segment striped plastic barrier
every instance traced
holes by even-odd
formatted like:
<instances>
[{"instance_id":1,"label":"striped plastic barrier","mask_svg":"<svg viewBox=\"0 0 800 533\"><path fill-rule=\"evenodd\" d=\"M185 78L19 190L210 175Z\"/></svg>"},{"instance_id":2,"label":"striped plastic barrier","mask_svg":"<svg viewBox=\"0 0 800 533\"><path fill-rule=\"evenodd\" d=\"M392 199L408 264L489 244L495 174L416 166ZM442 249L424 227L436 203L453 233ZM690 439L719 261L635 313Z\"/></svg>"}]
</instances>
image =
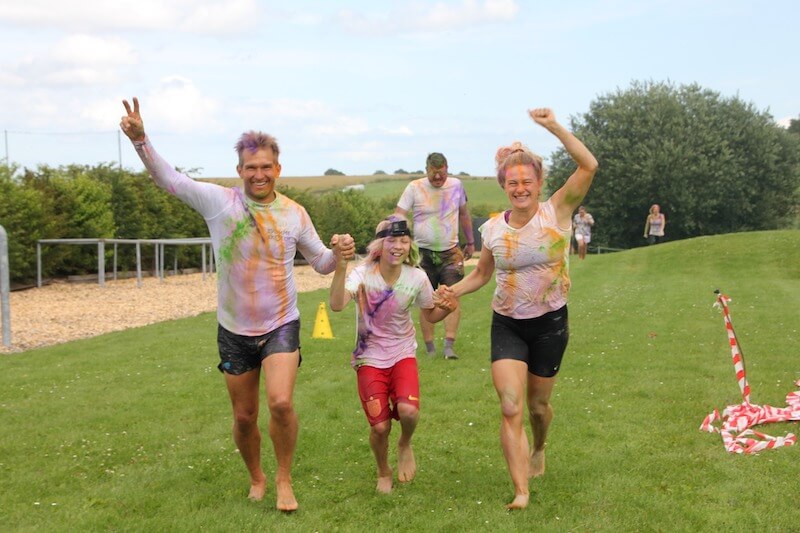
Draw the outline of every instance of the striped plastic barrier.
<instances>
[{"instance_id":1,"label":"striped plastic barrier","mask_svg":"<svg viewBox=\"0 0 800 533\"><path fill-rule=\"evenodd\" d=\"M716 290L717 298L715 306L722 310L729 341L736 376L744 403L728 406L721 415L716 409L706 417L701 425L700 430L712 433L717 432L721 434L725 448L728 452L749 454L759 452L763 450L796 444L797 438L792 432L782 437L775 437L750 429L755 426L770 423L800 420L800 391L791 392L786 397L787 408L776 408L768 405L762 406L750 403L750 389L746 376L744 358L739 347L730 316L728 302L732 300ZM795 385L800 389L800 380L796 380ZM720 427L715 426L714 422L720 422Z\"/></svg>"}]
</instances>

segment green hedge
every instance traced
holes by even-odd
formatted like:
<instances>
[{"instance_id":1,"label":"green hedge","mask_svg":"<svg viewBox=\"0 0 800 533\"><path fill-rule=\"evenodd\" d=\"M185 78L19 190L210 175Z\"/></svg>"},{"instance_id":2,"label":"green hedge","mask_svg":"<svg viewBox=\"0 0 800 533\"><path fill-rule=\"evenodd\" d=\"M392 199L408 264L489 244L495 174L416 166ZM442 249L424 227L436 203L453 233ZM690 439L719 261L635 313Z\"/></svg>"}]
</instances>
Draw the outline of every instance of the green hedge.
<instances>
[{"instance_id":1,"label":"green hedge","mask_svg":"<svg viewBox=\"0 0 800 533\"><path fill-rule=\"evenodd\" d=\"M125 238L134 239L208 237L207 227L201 216L185 204L155 186L146 172L120 171L114 164L105 163L92 166L71 165L58 167L40 166L35 170L0 167L0 223L7 231L9 238L10 279L15 283L28 283L36 279L36 244L38 239L79 238ZM333 192L320 196L307 191L281 186L280 191L304 205L314 221L320 237L327 244L334 233L351 233L362 251L371 238L378 222L394 210L394 201L369 199L361 191ZM47 278L96 272L96 248L87 246L45 246L42 250L43 276ZM200 265L200 250L196 247L169 247L166 254L177 254L180 265ZM135 248L124 246L118 248L118 270L131 270L135 268ZM150 247L142 247L142 260L145 265L152 264L154 250ZM165 258L168 265L174 257L169 255ZM107 250L109 261L113 251Z\"/></svg>"}]
</instances>

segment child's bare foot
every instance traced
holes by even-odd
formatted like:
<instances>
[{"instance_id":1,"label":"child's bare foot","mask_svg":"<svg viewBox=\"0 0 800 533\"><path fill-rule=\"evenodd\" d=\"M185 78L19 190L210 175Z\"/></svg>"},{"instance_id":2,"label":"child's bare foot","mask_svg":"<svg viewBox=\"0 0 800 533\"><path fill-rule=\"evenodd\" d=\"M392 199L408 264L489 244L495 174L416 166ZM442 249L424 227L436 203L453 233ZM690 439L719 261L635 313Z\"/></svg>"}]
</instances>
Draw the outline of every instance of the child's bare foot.
<instances>
[{"instance_id":1,"label":"child's bare foot","mask_svg":"<svg viewBox=\"0 0 800 533\"><path fill-rule=\"evenodd\" d=\"M517 494L512 502L506 505L506 508L510 510L523 509L527 507L529 500L529 494Z\"/></svg>"},{"instance_id":2,"label":"child's bare foot","mask_svg":"<svg viewBox=\"0 0 800 533\"><path fill-rule=\"evenodd\" d=\"M545 456L544 449L536 451L533 451L530 456L529 467L529 478L539 477L543 475L545 471Z\"/></svg>"},{"instance_id":3,"label":"child's bare foot","mask_svg":"<svg viewBox=\"0 0 800 533\"><path fill-rule=\"evenodd\" d=\"M415 459L411 445L410 444L406 446L398 445L398 480L403 483L408 482L414 479L416 472L416 464Z\"/></svg>"},{"instance_id":4,"label":"child's bare foot","mask_svg":"<svg viewBox=\"0 0 800 533\"><path fill-rule=\"evenodd\" d=\"M279 511L288 512L292 512L297 510L299 506L292 489L291 480L282 480L280 481L276 479L276 490L277 496L276 507Z\"/></svg>"},{"instance_id":5,"label":"child's bare foot","mask_svg":"<svg viewBox=\"0 0 800 533\"><path fill-rule=\"evenodd\" d=\"M392 493L393 484L392 473L387 476L379 476L377 481L376 490L381 493L386 494Z\"/></svg>"},{"instance_id":6,"label":"child's bare foot","mask_svg":"<svg viewBox=\"0 0 800 533\"><path fill-rule=\"evenodd\" d=\"M252 501L258 502L262 500L265 494L266 488L266 478L265 476L259 481L252 481L248 497Z\"/></svg>"}]
</instances>

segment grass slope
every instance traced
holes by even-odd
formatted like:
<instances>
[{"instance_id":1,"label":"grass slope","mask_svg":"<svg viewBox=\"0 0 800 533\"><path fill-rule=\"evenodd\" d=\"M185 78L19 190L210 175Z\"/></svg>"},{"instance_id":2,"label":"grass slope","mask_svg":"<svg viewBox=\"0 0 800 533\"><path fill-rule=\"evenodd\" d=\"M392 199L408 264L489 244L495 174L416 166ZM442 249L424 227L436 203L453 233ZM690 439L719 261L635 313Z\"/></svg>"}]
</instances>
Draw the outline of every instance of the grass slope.
<instances>
[{"instance_id":1,"label":"grass slope","mask_svg":"<svg viewBox=\"0 0 800 533\"><path fill-rule=\"evenodd\" d=\"M572 261L571 339L553 399L556 414L549 439L546 476L531 483L531 505L526 511L509 513L502 506L513 494L498 440L499 412L487 362L490 286L463 299L464 315L458 344L461 361L421 358L422 418L415 439L418 477L389 496L377 496L366 421L359 405L348 355L353 343L353 310L329 314L335 340L310 339L318 303L327 299L326 290L301 295L304 359L295 393L301 428L293 479L302 510L292 516L274 512L274 490L259 505L246 501L247 477L231 440L229 404L216 368L215 319L212 314L140 328L1 358L0 377L0 530L147 530L417 531L640 530L701 531L724 529L795 530L800 522L796 494L799 446L748 456L727 455L718 436L699 432L700 421L713 409L740 402L721 314L712 308L716 287L732 297L731 312L744 353L754 402L780 407L800 375L798 360L800 277L800 231L761 232L694 239ZM797 431L797 423L765 427L770 435ZM275 462L265 433L265 468L271 478Z\"/></svg>"}]
</instances>

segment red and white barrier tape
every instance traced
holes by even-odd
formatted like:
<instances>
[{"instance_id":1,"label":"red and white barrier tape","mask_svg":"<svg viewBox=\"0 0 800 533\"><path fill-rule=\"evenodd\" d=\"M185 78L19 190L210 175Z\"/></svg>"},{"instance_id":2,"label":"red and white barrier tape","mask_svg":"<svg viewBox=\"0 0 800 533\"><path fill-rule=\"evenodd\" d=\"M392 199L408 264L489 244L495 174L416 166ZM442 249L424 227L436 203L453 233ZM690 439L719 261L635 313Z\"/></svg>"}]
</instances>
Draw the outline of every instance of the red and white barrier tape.
<instances>
[{"instance_id":1,"label":"red and white barrier tape","mask_svg":"<svg viewBox=\"0 0 800 533\"><path fill-rule=\"evenodd\" d=\"M787 408L777 408L766 405L761 406L750 403L750 388L746 378L744 359L738 345L727 304L731 299L719 292L715 306L722 309L727 333L729 340L736 377L742 394L743 404L729 406L724 410L721 417L716 409L706 417L700 427L700 431L720 432L726 451L733 453L756 453L763 450L796 444L797 438L792 432L783 437L775 437L750 429L758 425L777 422L796 421L800 420L800 391L791 392L786 397ZM719 420L722 426L716 427L712 424ZM796 380L795 385L800 388L800 380Z\"/></svg>"}]
</instances>

